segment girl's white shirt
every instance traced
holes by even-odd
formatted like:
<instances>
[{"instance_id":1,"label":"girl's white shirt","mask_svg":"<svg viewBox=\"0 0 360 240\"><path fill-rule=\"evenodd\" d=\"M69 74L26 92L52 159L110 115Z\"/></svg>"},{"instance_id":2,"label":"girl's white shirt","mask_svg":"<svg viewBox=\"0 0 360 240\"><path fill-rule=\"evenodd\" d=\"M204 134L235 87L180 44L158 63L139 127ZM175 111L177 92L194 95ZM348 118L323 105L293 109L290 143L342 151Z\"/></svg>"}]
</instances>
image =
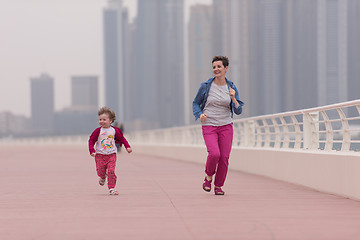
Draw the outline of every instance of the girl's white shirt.
<instances>
[{"instance_id":1,"label":"girl's white shirt","mask_svg":"<svg viewBox=\"0 0 360 240\"><path fill-rule=\"evenodd\" d=\"M117 148L115 144L115 130L113 127L107 128L103 128L103 126L100 130L99 136L95 146L96 153L99 154L109 155L110 154L115 153L117 152Z\"/></svg>"}]
</instances>

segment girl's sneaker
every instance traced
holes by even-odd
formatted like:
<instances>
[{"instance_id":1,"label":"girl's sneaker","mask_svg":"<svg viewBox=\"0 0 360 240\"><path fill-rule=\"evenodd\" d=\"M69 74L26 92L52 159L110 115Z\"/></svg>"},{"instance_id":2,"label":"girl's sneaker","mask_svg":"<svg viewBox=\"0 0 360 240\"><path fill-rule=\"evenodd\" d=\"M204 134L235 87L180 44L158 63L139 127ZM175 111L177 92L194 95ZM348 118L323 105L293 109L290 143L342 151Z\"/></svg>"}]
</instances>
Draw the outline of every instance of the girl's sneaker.
<instances>
[{"instance_id":1,"label":"girl's sneaker","mask_svg":"<svg viewBox=\"0 0 360 240\"><path fill-rule=\"evenodd\" d=\"M109 192L110 195L118 195L119 194L117 190L113 189L110 189Z\"/></svg>"},{"instance_id":2,"label":"girl's sneaker","mask_svg":"<svg viewBox=\"0 0 360 240\"><path fill-rule=\"evenodd\" d=\"M102 186L105 184L105 180L107 179L104 179L100 178L99 180L99 184Z\"/></svg>"}]
</instances>

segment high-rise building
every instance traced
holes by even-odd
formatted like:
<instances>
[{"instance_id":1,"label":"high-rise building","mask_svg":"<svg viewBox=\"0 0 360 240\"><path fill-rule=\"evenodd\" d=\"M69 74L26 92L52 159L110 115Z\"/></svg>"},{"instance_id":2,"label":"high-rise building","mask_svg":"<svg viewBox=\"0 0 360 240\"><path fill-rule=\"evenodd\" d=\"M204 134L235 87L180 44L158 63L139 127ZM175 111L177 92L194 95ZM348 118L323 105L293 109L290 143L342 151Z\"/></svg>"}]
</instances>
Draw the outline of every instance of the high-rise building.
<instances>
[{"instance_id":1,"label":"high-rise building","mask_svg":"<svg viewBox=\"0 0 360 240\"><path fill-rule=\"evenodd\" d=\"M136 29L136 59L137 63L136 80L136 95L132 98L137 102L137 106L144 106L136 109L137 114L136 118L142 121L143 128L152 128L176 126L184 124L184 0L160 0L156 1L142 0L138 0L138 15Z\"/></svg>"},{"instance_id":2,"label":"high-rise building","mask_svg":"<svg viewBox=\"0 0 360 240\"><path fill-rule=\"evenodd\" d=\"M72 76L71 79L71 106L63 109L55 113L55 120L54 120L56 127L54 130L54 134L59 135L70 135L87 134L93 130L94 128L98 127L98 118L97 114L98 108L98 77L90 75L83 75L79 76Z\"/></svg>"},{"instance_id":3,"label":"high-rise building","mask_svg":"<svg viewBox=\"0 0 360 240\"><path fill-rule=\"evenodd\" d=\"M118 121L124 121L125 103L125 94L126 92L124 80L127 74L126 73L127 69L124 65L124 61L127 61L124 48L124 41L126 41L127 32L125 27L127 26L124 17L124 13L127 17L127 13L122 4L122 0L110 0L108 7L103 10L104 43L104 63L105 85L105 104L116 112L119 117Z\"/></svg>"},{"instance_id":4,"label":"high-rise building","mask_svg":"<svg viewBox=\"0 0 360 240\"><path fill-rule=\"evenodd\" d=\"M161 15L159 5L161 1L156 1L138 0L138 15L136 25L136 63L138 70L136 73L137 95L140 101L136 101L139 106L144 104L147 106L136 109L136 113L135 120L142 122L142 128L159 128L160 126L159 120L160 112L159 100L161 97L159 89L160 85L160 70L164 69L165 63L164 59L160 59L160 46L161 48L159 37L161 30L159 20L159 16Z\"/></svg>"},{"instance_id":5,"label":"high-rise building","mask_svg":"<svg viewBox=\"0 0 360 240\"><path fill-rule=\"evenodd\" d=\"M98 77L96 76L73 76L71 77L72 95L72 107L76 107L86 109L95 109L95 111L98 107Z\"/></svg>"},{"instance_id":6,"label":"high-rise building","mask_svg":"<svg viewBox=\"0 0 360 240\"><path fill-rule=\"evenodd\" d=\"M348 79L348 100L355 100L360 99L360 47L359 42L360 44L360 28L358 22L360 14L360 1L356 0L349 0L348 3L348 44L347 55L348 59L347 63ZM358 116L358 109L349 109L349 116L354 116L352 117ZM350 122L350 124L360 124L360 120Z\"/></svg>"},{"instance_id":7,"label":"high-rise building","mask_svg":"<svg viewBox=\"0 0 360 240\"><path fill-rule=\"evenodd\" d=\"M249 46L250 52L250 101L252 105L252 115L258 115L281 112L284 108L284 94L285 76L283 67L285 59L285 50L283 46L285 45L285 34L284 7L285 1L281 0L270 0L266 1L258 0L250 1L249 10L250 20L250 42Z\"/></svg>"},{"instance_id":8,"label":"high-rise building","mask_svg":"<svg viewBox=\"0 0 360 240\"><path fill-rule=\"evenodd\" d=\"M232 47L231 53L235 53L232 62L232 69L235 68L235 71L232 70L231 74L231 79L235 81L238 85L238 89L240 98L245 104L242 116L247 117L252 115L253 104L250 100L251 89L250 66L250 35L249 14L250 0L242 0L238 1L234 0L230 0L234 6L230 8L231 12L232 20L233 24L231 25L232 29L236 28L237 23L239 24L237 32L233 29L236 41L232 41L231 45Z\"/></svg>"},{"instance_id":9,"label":"high-rise building","mask_svg":"<svg viewBox=\"0 0 360 240\"><path fill-rule=\"evenodd\" d=\"M159 41L162 47L160 49L160 60L164 60L164 66L160 68L160 83L159 87L160 93L163 97L159 99L160 112L159 119L161 127L169 127L183 125L184 121L184 73L184 25L184 0L163 0L161 6L161 12L159 21L161 29Z\"/></svg>"},{"instance_id":10,"label":"high-rise building","mask_svg":"<svg viewBox=\"0 0 360 240\"><path fill-rule=\"evenodd\" d=\"M6 111L7 112L0 112L0 138L3 137L7 137L12 136L10 137L24 136L28 136L31 132L31 128L29 120L27 117L20 115L16 115L10 112Z\"/></svg>"},{"instance_id":11,"label":"high-rise building","mask_svg":"<svg viewBox=\"0 0 360 240\"><path fill-rule=\"evenodd\" d=\"M190 16L188 26L188 73L188 98L186 103L185 103L188 107L189 116L187 120L190 124L194 124L194 117L192 113L192 102L196 95L201 83L205 81L209 78L213 76L211 63L212 57L210 54L212 45L211 31L212 21L212 6L208 5L196 5L190 8Z\"/></svg>"},{"instance_id":12,"label":"high-rise building","mask_svg":"<svg viewBox=\"0 0 360 240\"><path fill-rule=\"evenodd\" d=\"M348 74L348 100L353 100L360 99L360 43L360 26L358 22L360 14L360 1L356 0L349 0L348 3L348 46L347 50L348 58L347 64Z\"/></svg>"},{"instance_id":13,"label":"high-rise building","mask_svg":"<svg viewBox=\"0 0 360 240\"><path fill-rule=\"evenodd\" d=\"M250 100L250 58L249 43L250 39L249 18L249 0L224 0L226 1L217 0L213 3L221 7L214 8L215 16L223 16L223 20L219 19L214 19L215 22L222 22L222 34L216 37L220 39L215 41L221 41L222 46L220 54L228 56L230 61L229 69L227 76L230 80L234 82L238 89L240 98L245 104L241 117L245 117L251 115L252 107L252 103ZM218 32L214 27L212 32ZM227 36L225 37L219 37L221 36ZM218 47L214 47L215 50Z\"/></svg>"},{"instance_id":14,"label":"high-rise building","mask_svg":"<svg viewBox=\"0 0 360 240\"><path fill-rule=\"evenodd\" d=\"M50 134L53 132L54 122L54 79L46 73L40 75L40 77L35 77L30 79L31 83L31 119L32 127L34 131L40 134Z\"/></svg>"},{"instance_id":15,"label":"high-rise building","mask_svg":"<svg viewBox=\"0 0 360 240\"><path fill-rule=\"evenodd\" d=\"M284 65L285 77L284 94L285 105L283 111L289 111L313 107L317 106L318 98L317 69L317 58L318 54L317 47L317 25L315 24L317 21L317 1L311 0L303 0L299 1L287 1L285 10L285 38L286 43L283 47L286 53Z\"/></svg>"},{"instance_id":16,"label":"high-rise building","mask_svg":"<svg viewBox=\"0 0 360 240\"><path fill-rule=\"evenodd\" d=\"M135 30L134 29L134 23L129 23L129 15L128 11L125 7L122 11L122 26L123 38L122 42L123 56L123 80L124 78L123 85L124 90L123 93L123 107L124 111L122 112L123 116L122 115L120 119L122 123L132 123L134 116L134 110L137 107L132 99L132 98L137 92L135 88L136 84L135 83L135 73L138 69L136 67L136 61L134 51L135 47L134 38L135 40L134 34Z\"/></svg>"},{"instance_id":17,"label":"high-rise building","mask_svg":"<svg viewBox=\"0 0 360 240\"><path fill-rule=\"evenodd\" d=\"M119 68L120 62L118 52L119 54L119 47L118 18L117 8L112 3L110 6L103 10L103 18L104 40L104 72L105 94L104 96L105 100L105 105L113 109L114 111L119 112L120 110L120 95L119 97L120 90L119 81L120 83Z\"/></svg>"},{"instance_id":18,"label":"high-rise building","mask_svg":"<svg viewBox=\"0 0 360 240\"><path fill-rule=\"evenodd\" d=\"M324 105L347 101L347 63L347 48L348 44L347 37L347 1L341 0L318 0L317 12L318 16L317 26L318 30L317 38L318 64L318 105Z\"/></svg>"},{"instance_id":19,"label":"high-rise building","mask_svg":"<svg viewBox=\"0 0 360 240\"><path fill-rule=\"evenodd\" d=\"M227 9L226 5L228 4L228 0L222 1L224 0L213 0L213 6L217 7L213 7L212 20L212 25L211 34L210 36L212 40L212 48L210 54L211 55L213 56L218 55L228 55L228 52L226 51L225 38L227 37L226 33L227 29L226 26L227 22L227 14L226 9Z\"/></svg>"}]
</instances>

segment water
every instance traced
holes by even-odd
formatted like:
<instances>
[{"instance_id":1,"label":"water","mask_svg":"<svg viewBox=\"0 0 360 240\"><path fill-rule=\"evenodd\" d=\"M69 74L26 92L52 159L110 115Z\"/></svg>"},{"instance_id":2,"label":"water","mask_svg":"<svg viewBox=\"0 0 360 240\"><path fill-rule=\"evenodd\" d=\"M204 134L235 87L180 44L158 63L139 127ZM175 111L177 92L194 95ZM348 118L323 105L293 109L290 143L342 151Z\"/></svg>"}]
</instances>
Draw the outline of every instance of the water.
<instances>
[{"instance_id":1,"label":"water","mask_svg":"<svg viewBox=\"0 0 360 240\"><path fill-rule=\"evenodd\" d=\"M360 152L360 143L351 143L350 147L350 151ZM342 143L336 142L332 144L334 145L333 146L332 149L337 151L341 151ZM325 143L319 143L319 149L324 149L325 147ZM290 142L289 144L289 148L294 148L295 142ZM270 147L274 148L275 142L270 142ZM303 148L303 143L301 143L300 148ZM262 147L264 147L264 141L262 144Z\"/></svg>"},{"instance_id":2,"label":"water","mask_svg":"<svg viewBox=\"0 0 360 240\"><path fill-rule=\"evenodd\" d=\"M351 143L350 146L350 150L353 151L357 152L360 151L360 143ZM331 149L335 150L340 151L342 146L342 143L333 143L333 148ZM319 144L320 148L320 149L324 149L325 147L325 143L321 143Z\"/></svg>"}]
</instances>

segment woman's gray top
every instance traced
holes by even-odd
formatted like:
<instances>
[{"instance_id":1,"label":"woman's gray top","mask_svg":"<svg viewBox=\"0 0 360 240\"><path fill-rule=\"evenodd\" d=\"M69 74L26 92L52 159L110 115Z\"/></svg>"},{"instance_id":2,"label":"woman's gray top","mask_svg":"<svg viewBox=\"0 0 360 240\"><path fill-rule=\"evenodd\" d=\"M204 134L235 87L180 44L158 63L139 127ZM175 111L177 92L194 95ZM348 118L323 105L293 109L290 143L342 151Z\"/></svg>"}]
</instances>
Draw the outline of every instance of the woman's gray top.
<instances>
[{"instance_id":1,"label":"woman's gray top","mask_svg":"<svg viewBox=\"0 0 360 240\"><path fill-rule=\"evenodd\" d=\"M229 93L229 89L227 85L217 85L213 82L211 85L209 93L203 112L207 114L208 116L206 120L202 125L209 126L221 126L226 125L232 123L231 111L230 106L231 98Z\"/></svg>"}]
</instances>

